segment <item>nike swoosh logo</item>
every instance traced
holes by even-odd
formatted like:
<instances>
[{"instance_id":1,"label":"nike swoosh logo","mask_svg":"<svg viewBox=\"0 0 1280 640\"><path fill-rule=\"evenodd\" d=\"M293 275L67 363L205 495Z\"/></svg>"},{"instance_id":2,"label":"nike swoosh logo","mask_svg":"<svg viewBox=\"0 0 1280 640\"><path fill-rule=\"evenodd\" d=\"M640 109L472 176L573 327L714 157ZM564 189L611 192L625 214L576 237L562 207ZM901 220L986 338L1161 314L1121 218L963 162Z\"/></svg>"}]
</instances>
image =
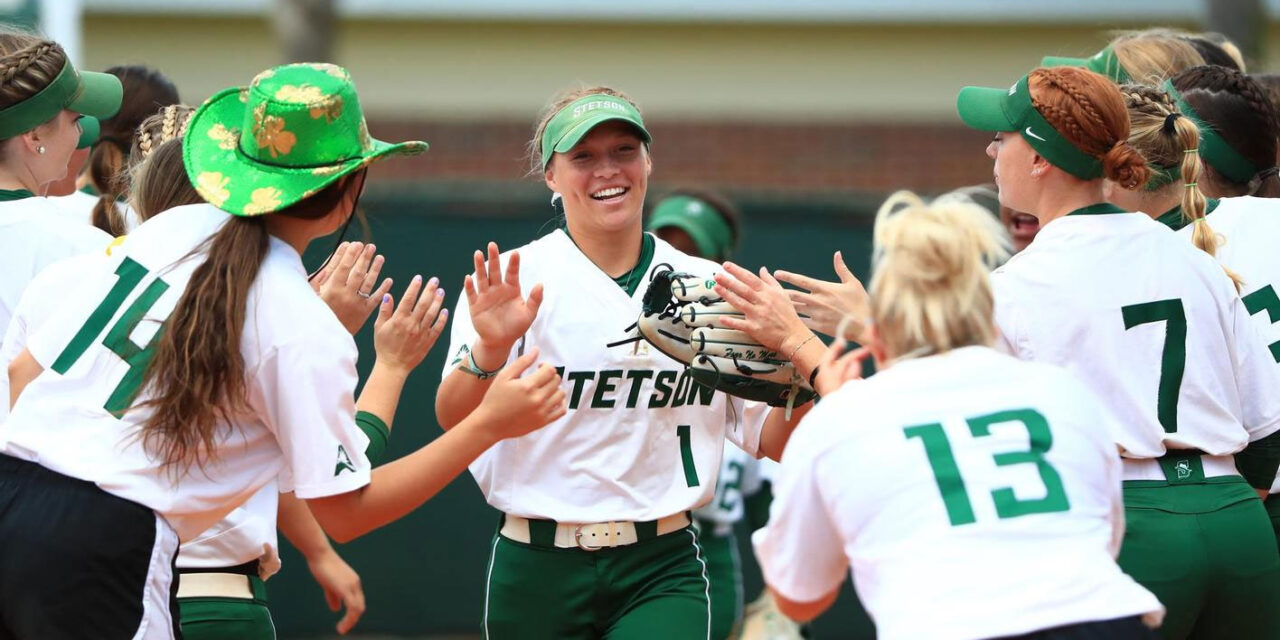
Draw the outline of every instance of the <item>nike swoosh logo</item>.
<instances>
[{"instance_id":1,"label":"nike swoosh logo","mask_svg":"<svg viewBox=\"0 0 1280 640\"><path fill-rule=\"evenodd\" d=\"M1025 131L1026 134L1041 141L1048 141L1040 136L1039 136L1032 132L1031 127L1027 127Z\"/></svg>"}]
</instances>

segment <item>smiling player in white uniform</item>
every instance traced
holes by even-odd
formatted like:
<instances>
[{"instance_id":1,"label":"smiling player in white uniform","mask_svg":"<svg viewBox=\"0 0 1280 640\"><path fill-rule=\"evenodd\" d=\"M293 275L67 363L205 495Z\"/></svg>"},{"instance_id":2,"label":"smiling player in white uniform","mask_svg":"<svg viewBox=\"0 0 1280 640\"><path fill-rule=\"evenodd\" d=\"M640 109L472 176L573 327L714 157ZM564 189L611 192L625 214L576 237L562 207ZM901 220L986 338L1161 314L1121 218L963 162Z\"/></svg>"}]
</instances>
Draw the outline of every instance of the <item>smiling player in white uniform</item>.
<instances>
[{"instance_id":1,"label":"smiling player in white uniform","mask_svg":"<svg viewBox=\"0 0 1280 640\"><path fill-rule=\"evenodd\" d=\"M776 478L769 525L753 536L766 580L785 612L799 619L811 619L831 604L849 568L881 640L974 640L998 637L1128 639L1155 637L1138 616L1158 621L1161 607L1155 597L1122 573L1114 562L1123 528L1119 467L1108 429L1112 420L1091 394L1061 369L1017 361L992 349L996 331L987 268L1002 254L996 221L978 206L954 201L927 207L912 195L900 195L885 203L876 219L874 276L870 284L872 333L868 344L879 372L868 380L853 380L825 397L794 433Z\"/></svg>"},{"instance_id":2,"label":"smiling player in white uniform","mask_svg":"<svg viewBox=\"0 0 1280 640\"><path fill-rule=\"evenodd\" d=\"M487 576L484 629L489 638L707 638L710 631L708 587L702 558L686 513L711 499L726 437L747 452L778 455L792 427L777 410L731 397L695 383L682 365L642 342L611 346L640 315L645 284L658 267L709 275L717 265L685 254L643 232L641 214L650 167L647 132L635 104L614 90L599 88L568 94L548 110L536 135L537 168L564 203L566 226L501 257L491 243L487 262L479 251L452 329L451 354L437 398L437 417L446 429L469 412L486 388L488 375L517 353L535 347L560 370L569 399L569 413L540 433L496 447L470 467L489 504L506 515L493 542Z\"/></svg>"}]
</instances>

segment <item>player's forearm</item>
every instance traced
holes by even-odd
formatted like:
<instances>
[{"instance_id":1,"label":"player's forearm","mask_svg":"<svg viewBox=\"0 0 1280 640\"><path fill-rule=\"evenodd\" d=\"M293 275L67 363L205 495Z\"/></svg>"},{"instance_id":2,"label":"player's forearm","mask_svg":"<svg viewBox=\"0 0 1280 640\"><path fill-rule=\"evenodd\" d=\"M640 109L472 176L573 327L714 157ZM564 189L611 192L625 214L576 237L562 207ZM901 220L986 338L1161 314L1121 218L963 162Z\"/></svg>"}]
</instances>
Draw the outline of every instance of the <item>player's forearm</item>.
<instances>
[{"instance_id":1,"label":"player's forearm","mask_svg":"<svg viewBox=\"0 0 1280 640\"><path fill-rule=\"evenodd\" d=\"M476 376L455 368L449 375L445 377L437 391L435 404L437 421L446 432L453 428L470 415L481 402L492 383L492 377L482 380Z\"/></svg>"},{"instance_id":2,"label":"player's forearm","mask_svg":"<svg viewBox=\"0 0 1280 640\"><path fill-rule=\"evenodd\" d=\"M371 483L362 489L339 495L307 500L308 505L326 533L337 541L345 543L402 517L415 509L434 496L467 468L469 464L496 442L485 428L483 414L474 412L456 426L427 445L405 457L377 468L373 471Z\"/></svg>"},{"instance_id":3,"label":"player's forearm","mask_svg":"<svg viewBox=\"0 0 1280 640\"><path fill-rule=\"evenodd\" d=\"M814 371L821 361L826 351L826 345L811 332L807 336L813 336L813 339L801 338L798 346L783 344L784 354L791 354L791 361L798 375L809 381Z\"/></svg>"},{"instance_id":4,"label":"player's forearm","mask_svg":"<svg viewBox=\"0 0 1280 640\"><path fill-rule=\"evenodd\" d=\"M356 410L372 413L384 422L388 429L392 427L394 415L409 372L376 361L356 402Z\"/></svg>"},{"instance_id":5,"label":"player's forearm","mask_svg":"<svg viewBox=\"0 0 1280 640\"><path fill-rule=\"evenodd\" d=\"M303 556L309 559L332 550L329 540L321 527L312 514L305 501L300 500L292 493L284 493L279 495L278 514L278 526L280 531Z\"/></svg>"},{"instance_id":6,"label":"player's forearm","mask_svg":"<svg viewBox=\"0 0 1280 640\"><path fill-rule=\"evenodd\" d=\"M780 461L786 445L797 424L808 412L813 406L813 402L809 402L792 408L790 420L786 419L786 407L776 407L771 410L766 418L761 432L760 449L761 454L776 461Z\"/></svg>"}]
</instances>

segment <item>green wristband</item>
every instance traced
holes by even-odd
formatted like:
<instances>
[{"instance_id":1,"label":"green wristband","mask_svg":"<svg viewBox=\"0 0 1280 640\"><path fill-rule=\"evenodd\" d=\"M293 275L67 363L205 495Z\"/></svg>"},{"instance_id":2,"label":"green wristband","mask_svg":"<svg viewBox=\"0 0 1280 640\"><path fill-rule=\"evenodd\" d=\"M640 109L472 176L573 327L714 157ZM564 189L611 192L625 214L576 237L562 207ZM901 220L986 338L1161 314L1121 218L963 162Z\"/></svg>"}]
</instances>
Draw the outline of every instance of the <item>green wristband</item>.
<instances>
[{"instance_id":1,"label":"green wristband","mask_svg":"<svg viewBox=\"0 0 1280 640\"><path fill-rule=\"evenodd\" d=\"M356 425L365 433L370 441L365 453L371 465L376 467L382 462L385 455L390 429L382 419L373 413L365 411L356 411Z\"/></svg>"}]
</instances>

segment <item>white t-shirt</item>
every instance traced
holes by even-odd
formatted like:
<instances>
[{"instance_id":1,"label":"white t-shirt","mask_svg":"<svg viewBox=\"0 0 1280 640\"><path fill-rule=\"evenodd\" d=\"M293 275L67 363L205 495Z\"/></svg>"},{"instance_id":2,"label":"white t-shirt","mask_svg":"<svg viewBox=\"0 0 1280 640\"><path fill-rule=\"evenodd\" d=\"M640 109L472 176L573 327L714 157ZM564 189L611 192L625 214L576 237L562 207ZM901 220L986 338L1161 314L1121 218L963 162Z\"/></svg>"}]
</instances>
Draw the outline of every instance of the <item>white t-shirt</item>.
<instances>
[{"instance_id":1,"label":"white t-shirt","mask_svg":"<svg viewBox=\"0 0 1280 640\"><path fill-rule=\"evenodd\" d=\"M745 514L745 498L758 492L762 486L761 467L769 459L759 460L749 455L733 444L726 440L715 492L711 501L697 509L694 514L698 520L714 525L711 533L722 536L731 534L733 525L742 520Z\"/></svg>"},{"instance_id":2,"label":"white t-shirt","mask_svg":"<svg viewBox=\"0 0 1280 640\"><path fill-rule=\"evenodd\" d=\"M112 240L111 236L85 223L81 224L68 223L57 215L57 209L46 198L30 197L21 200L0 201L0 301L0 336L7 327L14 309L27 285L35 275L52 263L79 254L104 250Z\"/></svg>"},{"instance_id":3,"label":"white t-shirt","mask_svg":"<svg viewBox=\"0 0 1280 640\"><path fill-rule=\"evenodd\" d=\"M1211 258L1176 236L1171 230L1142 213L1072 214L1045 224L1032 244L991 275L1002 347L1019 358L1063 366L1083 381L1118 419L1121 430L1115 435L1126 457L1153 458L1163 455L1167 448L1197 448L1214 455L1230 455L1280 428L1280 373L1228 277ZM1093 207L1089 210L1115 211L1113 207Z\"/></svg>"},{"instance_id":4,"label":"white t-shirt","mask_svg":"<svg viewBox=\"0 0 1280 640\"><path fill-rule=\"evenodd\" d=\"M1275 362L1280 362L1280 265L1280 253L1275 248L1273 240L1280 237L1280 200L1254 197L1219 198L1217 207L1205 218L1219 240L1216 256L1219 262L1233 271L1242 279L1241 297L1255 327L1266 342ZM1189 240L1192 236L1193 226L1187 226L1178 232ZM1273 493L1280 492L1280 476L1271 488Z\"/></svg>"},{"instance_id":5,"label":"white t-shirt","mask_svg":"<svg viewBox=\"0 0 1280 640\"><path fill-rule=\"evenodd\" d=\"M260 559L260 577L266 579L278 571L280 564L276 526L278 503L276 482L272 480L241 506L197 538L180 546L175 565L181 568L217 568L235 566ZM54 263L36 275L20 299L0 348L0 370L7 370L8 366L26 346L29 327L40 327L66 300L64 292L74 288L84 273L91 273L108 260L108 252L94 252L73 257ZM8 413L8 376L0 376L0 390L5 401L0 404L0 423Z\"/></svg>"},{"instance_id":6,"label":"white t-shirt","mask_svg":"<svg viewBox=\"0 0 1280 640\"><path fill-rule=\"evenodd\" d=\"M369 482L370 466L364 455L368 440L355 424L356 347L351 337L308 284L298 252L274 237L249 293L241 345L245 365L248 410L217 433L217 460L175 479L136 439L147 410L135 408L114 416L128 402L130 365L118 353L143 352L172 310L200 259L182 259L232 218L208 204L171 208L137 229L98 270L83 274L80 285L67 293L68 302L29 338L28 349L46 370L26 388L0 432L0 452L38 463L58 473L94 482L108 492L149 507L167 519L183 542L193 539L278 476L280 491L293 491L303 500L357 490ZM136 357L139 372L145 358Z\"/></svg>"},{"instance_id":7,"label":"white t-shirt","mask_svg":"<svg viewBox=\"0 0 1280 640\"><path fill-rule=\"evenodd\" d=\"M522 437L502 441L480 456L469 468L490 504L503 512L519 516L569 522L650 521L691 509L712 499L725 437L755 455L768 406L731 397L696 384L682 365L641 341L608 349L607 344L627 337L626 329L639 317L648 276L663 264L694 274L712 274L719 268L714 263L682 254L660 239L655 239L654 255L642 282L630 296L582 253L564 231L557 230L521 248L520 280L524 295L538 282L544 285L544 300L529 332L513 347L512 358L522 349L540 347L540 360L560 368L569 406L566 415L542 429ZM476 338L464 295L456 305L445 377L453 373L457 359ZM500 256L504 266L510 252Z\"/></svg>"},{"instance_id":8,"label":"white t-shirt","mask_svg":"<svg viewBox=\"0 0 1280 640\"><path fill-rule=\"evenodd\" d=\"M848 568L881 640L963 640L1017 635L1067 624L1137 615L1162 609L1157 599L1120 570L1114 561L1123 533L1120 463L1107 426L1113 421L1091 393L1060 368L1018 361L986 347L967 347L947 354L900 362L864 381L851 382L819 402L793 433L774 484L770 523L752 538L766 582L783 597L800 603L817 601L839 587Z\"/></svg>"}]
</instances>

